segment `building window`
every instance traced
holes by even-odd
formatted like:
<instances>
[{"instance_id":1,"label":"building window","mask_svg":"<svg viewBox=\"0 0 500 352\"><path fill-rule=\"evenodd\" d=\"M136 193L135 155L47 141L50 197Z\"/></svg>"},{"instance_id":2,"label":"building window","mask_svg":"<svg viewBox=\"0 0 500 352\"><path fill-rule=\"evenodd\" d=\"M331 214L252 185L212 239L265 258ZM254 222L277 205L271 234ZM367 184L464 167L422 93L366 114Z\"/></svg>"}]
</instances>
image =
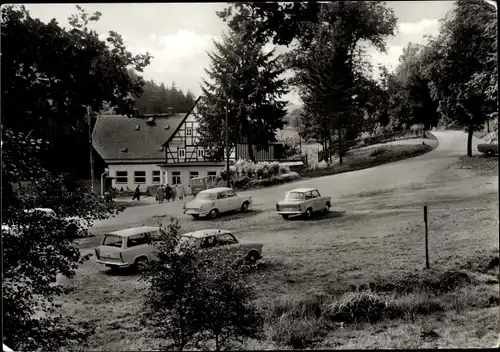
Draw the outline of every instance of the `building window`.
<instances>
[{"instance_id":1,"label":"building window","mask_svg":"<svg viewBox=\"0 0 500 352\"><path fill-rule=\"evenodd\" d=\"M152 183L155 184L159 184L161 181L161 171L157 170L153 170L155 171L152 171Z\"/></svg>"},{"instance_id":2,"label":"building window","mask_svg":"<svg viewBox=\"0 0 500 352\"><path fill-rule=\"evenodd\" d=\"M119 184L124 184L128 183L128 172L126 171L116 171L116 183Z\"/></svg>"},{"instance_id":3,"label":"building window","mask_svg":"<svg viewBox=\"0 0 500 352\"><path fill-rule=\"evenodd\" d=\"M181 178L180 173L179 171L176 171L172 172L172 185L182 184L181 183Z\"/></svg>"},{"instance_id":4,"label":"building window","mask_svg":"<svg viewBox=\"0 0 500 352\"><path fill-rule=\"evenodd\" d=\"M190 127L188 128L186 128L186 136L192 136L192 128Z\"/></svg>"},{"instance_id":5,"label":"building window","mask_svg":"<svg viewBox=\"0 0 500 352\"><path fill-rule=\"evenodd\" d=\"M184 159L186 155L186 153L185 149L178 149L178 158L180 159Z\"/></svg>"},{"instance_id":6,"label":"building window","mask_svg":"<svg viewBox=\"0 0 500 352\"><path fill-rule=\"evenodd\" d=\"M196 171L191 171L189 175L189 177L190 179L199 177L199 173Z\"/></svg>"},{"instance_id":7,"label":"building window","mask_svg":"<svg viewBox=\"0 0 500 352\"><path fill-rule=\"evenodd\" d=\"M207 175L210 182L214 181L217 175L217 172L215 171L208 171Z\"/></svg>"},{"instance_id":8,"label":"building window","mask_svg":"<svg viewBox=\"0 0 500 352\"><path fill-rule=\"evenodd\" d=\"M134 171L134 183L137 184L145 184L146 182L146 172L144 171Z\"/></svg>"},{"instance_id":9,"label":"building window","mask_svg":"<svg viewBox=\"0 0 500 352\"><path fill-rule=\"evenodd\" d=\"M202 149L198 148L197 150L197 154L198 158L203 158L204 156L204 149Z\"/></svg>"}]
</instances>

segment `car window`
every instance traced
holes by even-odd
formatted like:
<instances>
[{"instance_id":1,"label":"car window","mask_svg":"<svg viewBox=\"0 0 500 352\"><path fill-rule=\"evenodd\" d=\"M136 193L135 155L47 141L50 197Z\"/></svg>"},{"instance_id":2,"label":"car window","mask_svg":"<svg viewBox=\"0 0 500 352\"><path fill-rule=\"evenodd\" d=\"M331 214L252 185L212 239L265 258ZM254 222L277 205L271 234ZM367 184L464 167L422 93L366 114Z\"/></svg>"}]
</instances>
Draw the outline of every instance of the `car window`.
<instances>
[{"instance_id":1,"label":"car window","mask_svg":"<svg viewBox=\"0 0 500 352\"><path fill-rule=\"evenodd\" d=\"M227 197L232 197L236 196L235 192L232 190L226 192Z\"/></svg>"},{"instance_id":2,"label":"car window","mask_svg":"<svg viewBox=\"0 0 500 352\"><path fill-rule=\"evenodd\" d=\"M285 197L285 200L304 200L304 194L301 192L288 192Z\"/></svg>"},{"instance_id":3,"label":"car window","mask_svg":"<svg viewBox=\"0 0 500 352\"><path fill-rule=\"evenodd\" d=\"M123 238L117 235L108 234L107 236L106 234L102 244L102 245L107 246L117 247L120 248L122 247L123 239Z\"/></svg>"},{"instance_id":4,"label":"car window","mask_svg":"<svg viewBox=\"0 0 500 352\"><path fill-rule=\"evenodd\" d=\"M147 234L140 234L136 235L128 237L127 242L127 248L133 247L141 245L146 244L148 243L148 239L146 235Z\"/></svg>"},{"instance_id":5,"label":"car window","mask_svg":"<svg viewBox=\"0 0 500 352\"><path fill-rule=\"evenodd\" d=\"M232 234L228 233L224 233L217 236L217 244L220 245L227 245L237 243L237 241Z\"/></svg>"},{"instance_id":6,"label":"car window","mask_svg":"<svg viewBox=\"0 0 500 352\"><path fill-rule=\"evenodd\" d=\"M209 236L205 238L204 238L202 242L201 247L203 249L211 248L215 246L217 242L215 236Z\"/></svg>"},{"instance_id":7,"label":"car window","mask_svg":"<svg viewBox=\"0 0 500 352\"><path fill-rule=\"evenodd\" d=\"M197 239L192 237L186 236L181 236L180 240L179 241L179 245L183 246L192 247L196 247L198 242L197 243Z\"/></svg>"},{"instance_id":8,"label":"car window","mask_svg":"<svg viewBox=\"0 0 500 352\"><path fill-rule=\"evenodd\" d=\"M319 192L317 190L313 190L312 193L312 197L315 198L319 198L320 196Z\"/></svg>"},{"instance_id":9,"label":"car window","mask_svg":"<svg viewBox=\"0 0 500 352\"><path fill-rule=\"evenodd\" d=\"M207 200L214 200L216 199L215 194L211 193L199 193L196 197L196 199Z\"/></svg>"},{"instance_id":10,"label":"car window","mask_svg":"<svg viewBox=\"0 0 500 352\"><path fill-rule=\"evenodd\" d=\"M312 199L313 197L312 192L310 191L306 192L305 193L305 199Z\"/></svg>"},{"instance_id":11,"label":"car window","mask_svg":"<svg viewBox=\"0 0 500 352\"><path fill-rule=\"evenodd\" d=\"M226 193L224 192L219 193L217 195L217 199L222 199L226 198Z\"/></svg>"}]
</instances>

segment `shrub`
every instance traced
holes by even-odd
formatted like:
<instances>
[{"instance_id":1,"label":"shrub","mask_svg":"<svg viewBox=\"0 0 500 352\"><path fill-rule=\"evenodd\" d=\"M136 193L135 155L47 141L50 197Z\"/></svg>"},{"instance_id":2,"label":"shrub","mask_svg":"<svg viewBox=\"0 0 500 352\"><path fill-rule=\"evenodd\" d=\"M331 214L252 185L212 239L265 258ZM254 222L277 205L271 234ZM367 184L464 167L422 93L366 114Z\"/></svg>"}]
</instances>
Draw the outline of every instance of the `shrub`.
<instances>
[{"instance_id":1,"label":"shrub","mask_svg":"<svg viewBox=\"0 0 500 352\"><path fill-rule=\"evenodd\" d=\"M416 294L406 295L396 299L390 300L387 304L385 311L385 316L390 319L395 319L403 317L414 320L417 315L427 315L443 311L445 307L444 303L435 297L431 297L428 293L424 293L420 294Z\"/></svg>"},{"instance_id":2,"label":"shrub","mask_svg":"<svg viewBox=\"0 0 500 352\"><path fill-rule=\"evenodd\" d=\"M369 155L371 157L376 157L385 153L387 150L386 148L380 147L381 148L376 148L371 151Z\"/></svg>"},{"instance_id":3,"label":"shrub","mask_svg":"<svg viewBox=\"0 0 500 352\"><path fill-rule=\"evenodd\" d=\"M322 320L314 319L295 319L285 315L276 322L274 322L270 328L271 339L278 344L292 347L294 349L303 349L309 346L318 340L325 333L325 326Z\"/></svg>"},{"instance_id":4,"label":"shrub","mask_svg":"<svg viewBox=\"0 0 500 352\"><path fill-rule=\"evenodd\" d=\"M176 219L171 218L167 227L162 227L160 242L155 242L157 258L149 262L149 269L143 273L142 279L149 283L147 298L144 302L142 322L154 327L156 337L169 341L167 347L173 347L181 351L186 347L192 347L202 342L215 341L217 352L231 340L260 337L263 324L263 317L253 303L255 294L253 287L247 284L244 267L234 265L235 258L222 252L217 256L211 256L209 265L199 261L195 249L188 244L180 242L178 234L180 227Z\"/></svg>"},{"instance_id":5,"label":"shrub","mask_svg":"<svg viewBox=\"0 0 500 352\"><path fill-rule=\"evenodd\" d=\"M338 322L355 323L367 321L371 322L379 320L383 317L385 306L385 301L377 295L368 291L361 292L351 292L347 293L339 300L329 305L326 311L326 315L330 320Z\"/></svg>"}]
</instances>

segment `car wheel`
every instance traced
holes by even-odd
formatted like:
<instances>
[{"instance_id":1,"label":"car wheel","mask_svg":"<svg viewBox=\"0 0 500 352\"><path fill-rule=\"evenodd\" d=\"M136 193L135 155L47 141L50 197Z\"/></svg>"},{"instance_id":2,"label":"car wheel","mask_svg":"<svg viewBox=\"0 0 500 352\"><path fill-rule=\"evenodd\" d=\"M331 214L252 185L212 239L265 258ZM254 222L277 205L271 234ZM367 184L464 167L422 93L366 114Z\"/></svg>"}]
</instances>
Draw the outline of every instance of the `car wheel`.
<instances>
[{"instance_id":1,"label":"car wheel","mask_svg":"<svg viewBox=\"0 0 500 352\"><path fill-rule=\"evenodd\" d=\"M249 253L246 259L246 263L252 265L256 263L258 259L259 256L257 252L253 251Z\"/></svg>"},{"instance_id":2,"label":"car wheel","mask_svg":"<svg viewBox=\"0 0 500 352\"><path fill-rule=\"evenodd\" d=\"M327 202L323 211L325 214L329 213L330 209L330 204L328 203Z\"/></svg>"},{"instance_id":3,"label":"car wheel","mask_svg":"<svg viewBox=\"0 0 500 352\"><path fill-rule=\"evenodd\" d=\"M192 216L195 220L199 219L199 215L192 215Z\"/></svg>"},{"instance_id":4,"label":"car wheel","mask_svg":"<svg viewBox=\"0 0 500 352\"><path fill-rule=\"evenodd\" d=\"M209 212L209 216L211 219L215 219L218 215L218 211L217 209L213 209Z\"/></svg>"},{"instance_id":5,"label":"car wheel","mask_svg":"<svg viewBox=\"0 0 500 352\"><path fill-rule=\"evenodd\" d=\"M308 208L305 213L305 217L308 219L310 219L312 217L313 213L311 208Z\"/></svg>"},{"instance_id":6,"label":"car wheel","mask_svg":"<svg viewBox=\"0 0 500 352\"><path fill-rule=\"evenodd\" d=\"M244 212L248 211L249 205L249 203L245 201L242 205L241 207L241 211Z\"/></svg>"},{"instance_id":7,"label":"car wheel","mask_svg":"<svg viewBox=\"0 0 500 352\"><path fill-rule=\"evenodd\" d=\"M289 215L287 214L282 214L283 219L286 219L284 220L289 219Z\"/></svg>"},{"instance_id":8,"label":"car wheel","mask_svg":"<svg viewBox=\"0 0 500 352\"><path fill-rule=\"evenodd\" d=\"M142 272L146 270L148 266L148 261L147 259L142 257L137 259L136 260L134 264L135 267L138 272Z\"/></svg>"}]
</instances>

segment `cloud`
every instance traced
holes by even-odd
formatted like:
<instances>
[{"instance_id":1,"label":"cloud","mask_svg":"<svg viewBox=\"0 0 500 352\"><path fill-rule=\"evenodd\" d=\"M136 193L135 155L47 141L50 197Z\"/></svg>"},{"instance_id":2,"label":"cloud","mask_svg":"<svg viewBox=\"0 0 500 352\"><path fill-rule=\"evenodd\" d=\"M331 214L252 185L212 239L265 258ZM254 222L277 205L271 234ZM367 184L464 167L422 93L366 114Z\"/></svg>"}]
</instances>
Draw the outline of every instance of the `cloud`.
<instances>
[{"instance_id":1,"label":"cloud","mask_svg":"<svg viewBox=\"0 0 500 352\"><path fill-rule=\"evenodd\" d=\"M437 32L439 28L439 23L438 19L429 19L425 18L417 22L402 22L398 24L399 34L403 36L422 36L425 34L433 34Z\"/></svg>"},{"instance_id":2,"label":"cloud","mask_svg":"<svg viewBox=\"0 0 500 352\"><path fill-rule=\"evenodd\" d=\"M213 51L214 47L213 40L218 40L218 37L206 34L200 34L193 30L180 29L176 33L168 35L161 36L154 33L150 33L148 42L142 43L142 46L129 46L131 52L135 54L149 52L153 57L149 66L144 69L144 75L145 79L151 79L157 82L164 82L167 86L174 82L177 86L185 92L189 89L196 95L201 93L200 85L202 78L206 76L204 69L209 67L209 59L207 53Z\"/></svg>"}]
</instances>

